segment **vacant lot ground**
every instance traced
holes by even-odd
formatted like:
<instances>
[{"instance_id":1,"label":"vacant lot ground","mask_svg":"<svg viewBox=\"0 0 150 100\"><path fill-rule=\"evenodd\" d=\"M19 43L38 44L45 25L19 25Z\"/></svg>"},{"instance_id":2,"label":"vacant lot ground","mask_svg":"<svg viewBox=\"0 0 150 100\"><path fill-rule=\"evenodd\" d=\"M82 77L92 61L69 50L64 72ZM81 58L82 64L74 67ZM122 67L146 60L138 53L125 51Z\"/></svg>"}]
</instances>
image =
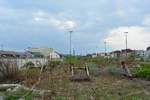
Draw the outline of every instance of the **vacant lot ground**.
<instances>
[{"instance_id":1,"label":"vacant lot ground","mask_svg":"<svg viewBox=\"0 0 150 100\"><path fill-rule=\"evenodd\" d=\"M38 90L42 90L46 91L48 90L51 92L46 92L41 94L37 94L30 91L23 91L21 90L14 92L9 93L9 91L6 91L6 93L0 93L0 95L4 95L9 98L5 100L19 100L16 98L20 98L25 97L26 99L24 100L150 100L150 81L143 80L135 78L131 79L128 78L124 76L119 72L121 72L120 68L116 65L114 66L112 65L104 67L95 65L90 63L89 66L89 70L91 70L90 79L92 80L88 81L72 81L70 80L71 74L67 65L65 64L59 64L58 66L50 65L48 69L47 67L40 75L41 69L39 68L34 68L23 70L21 73L21 81L19 81L19 84L23 85L30 88L35 85L35 84L38 80L40 76L41 80L37 85L36 85L34 89ZM8 83L10 82L9 80ZM3 82L6 83L8 82Z\"/></svg>"},{"instance_id":2,"label":"vacant lot ground","mask_svg":"<svg viewBox=\"0 0 150 100\"><path fill-rule=\"evenodd\" d=\"M46 78L43 78L41 82L38 86L39 89L45 89L52 90L52 92L51 94L47 94L47 97L44 97L48 100L48 99L57 100L150 100L150 82L148 81L141 80L137 79L130 80L127 78L123 76L114 75L102 74L96 77L91 77L91 81L84 82L71 82L68 77L69 75L64 68L57 68L51 73L45 73L42 75Z\"/></svg>"}]
</instances>

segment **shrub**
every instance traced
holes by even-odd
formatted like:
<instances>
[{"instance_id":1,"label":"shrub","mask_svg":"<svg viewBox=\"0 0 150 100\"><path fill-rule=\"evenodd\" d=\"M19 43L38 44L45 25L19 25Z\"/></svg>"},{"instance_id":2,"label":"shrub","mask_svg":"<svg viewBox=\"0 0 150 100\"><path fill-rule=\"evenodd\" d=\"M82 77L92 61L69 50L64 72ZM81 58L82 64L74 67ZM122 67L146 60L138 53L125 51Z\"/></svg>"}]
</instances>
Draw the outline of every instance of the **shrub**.
<instances>
[{"instance_id":1,"label":"shrub","mask_svg":"<svg viewBox=\"0 0 150 100\"><path fill-rule=\"evenodd\" d=\"M140 65L139 69L138 67L135 74L137 77L144 78L150 80L150 64L146 63L148 64L145 63L140 64Z\"/></svg>"},{"instance_id":2,"label":"shrub","mask_svg":"<svg viewBox=\"0 0 150 100\"><path fill-rule=\"evenodd\" d=\"M48 66L54 67L60 65L61 62L59 61L49 61L48 64Z\"/></svg>"},{"instance_id":3,"label":"shrub","mask_svg":"<svg viewBox=\"0 0 150 100\"><path fill-rule=\"evenodd\" d=\"M35 66L33 62L30 61L28 62L23 66L26 68L31 68Z\"/></svg>"},{"instance_id":4,"label":"shrub","mask_svg":"<svg viewBox=\"0 0 150 100\"><path fill-rule=\"evenodd\" d=\"M66 97L61 96L57 96L52 99L53 100L66 100Z\"/></svg>"},{"instance_id":5,"label":"shrub","mask_svg":"<svg viewBox=\"0 0 150 100\"><path fill-rule=\"evenodd\" d=\"M38 79L40 74L40 70L36 68L31 69L27 70L25 74L26 80L26 84L30 86L31 85L35 84L36 83Z\"/></svg>"},{"instance_id":6,"label":"shrub","mask_svg":"<svg viewBox=\"0 0 150 100\"><path fill-rule=\"evenodd\" d=\"M91 58L90 61L95 63L98 64L105 65L108 60L107 58L101 57L94 57L96 58Z\"/></svg>"},{"instance_id":7,"label":"shrub","mask_svg":"<svg viewBox=\"0 0 150 100\"><path fill-rule=\"evenodd\" d=\"M40 96L38 93L34 92L33 92L28 95L25 95L30 92L32 91L28 91L23 89L18 89L17 91L13 91L12 93L12 91L8 91L3 94L5 94L4 99L5 100L37 100L33 98L40 97Z\"/></svg>"},{"instance_id":8,"label":"shrub","mask_svg":"<svg viewBox=\"0 0 150 100\"><path fill-rule=\"evenodd\" d=\"M80 65L80 57L75 56L69 57L69 56L65 58L65 63L67 64L76 65L76 66Z\"/></svg>"},{"instance_id":9,"label":"shrub","mask_svg":"<svg viewBox=\"0 0 150 100\"><path fill-rule=\"evenodd\" d=\"M0 72L1 78L5 79L8 80L6 79L11 80L16 80L18 77L19 71L19 67L18 67L16 62L14 61L0 61Z\"/></svg>"},{"instance_id":10,"label":"shrub","mask_svg":"<svg viewBox=\"0 0 150 100\"><path fill-rule=\"evenodd\" d=\"M134 54L130 54L128 58L127 57L127 62L130 63L136 62L135 61L135 55Z\"/></svg>"},{"instance_id":11,"label":"shrub","mask_svg":"<svg viewBox=\"0 0 150 100\"><path fill-rule=\"evenodd\" d=\"M112 75L119 75L123 74L123 70L115 65L110 65L106 67L105 66L104 73Z\"/></svg>"},{"instance_id":12,"label":"shrub","mask_svg":"<svg viewBox=\"0 0 150 100\"><path fill-rule=\"evenodd\" d=\"M5 100L18 100L20 98L18 96L14 96L10 95L11 96L5 97Z\"/></svg>"},{"instance_id":13,"label":"shrub","mask_svg":"<svg viewBox=\"0 0 150 100\"><path fill-rule=\"evenodd\" d=\"M89 71L91 75L98 76L100 73L98 68L96 64L92 62L88 63L87 64L88 69L89 67Z\"/></svg>"},{"instance_id":14,"label":"shrub","mask_svg":"<svg viewBox=\"0 0 150 100\"><path fill-rule=\"evenodd\" d=\"M48 64L43 68L45 68L51 71L51 70L61 64L61 61L48 61Z\"/></svg>"}]
</instances>

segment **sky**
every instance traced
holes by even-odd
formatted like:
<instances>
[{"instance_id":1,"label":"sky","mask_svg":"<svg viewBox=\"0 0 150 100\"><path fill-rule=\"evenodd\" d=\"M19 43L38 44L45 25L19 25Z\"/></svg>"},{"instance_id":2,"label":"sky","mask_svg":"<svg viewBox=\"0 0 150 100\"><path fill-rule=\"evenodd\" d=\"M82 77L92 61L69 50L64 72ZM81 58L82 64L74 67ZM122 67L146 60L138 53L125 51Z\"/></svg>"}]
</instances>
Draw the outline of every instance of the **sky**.
<instances>
[{"instance_id":1,"label":"sky","mask_svg":"<svg viewBox=\"0 0 150 100\"><path fill-rule=\"evenodd\" d=\"M108 51L124 49L125 47L125 33L123 32L128 32L128 48L135 49L141 49L145 50L150 44L150 0L0 0L0 42L1 46L5 49L14 50L23 50L29 47L49 47L53 48L62 53L69 53L69 31L73 29L72 40L72 46L77 54L82 54L96 52L104 52L104 41L108 42L107 43L107 49Z\"/></svg>"}]
</instances>

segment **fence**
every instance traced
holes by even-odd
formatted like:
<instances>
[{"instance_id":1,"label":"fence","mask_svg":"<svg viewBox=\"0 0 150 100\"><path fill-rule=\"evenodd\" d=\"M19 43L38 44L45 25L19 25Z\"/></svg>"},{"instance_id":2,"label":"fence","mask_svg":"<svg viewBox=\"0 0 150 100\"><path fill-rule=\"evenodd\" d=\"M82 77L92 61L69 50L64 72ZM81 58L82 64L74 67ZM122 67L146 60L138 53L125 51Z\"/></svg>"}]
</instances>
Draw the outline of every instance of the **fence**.
<instances>
[{"instance_id":1,"label":"fence","mask_svg":"<svg viewBox=\"0 0 150 100\"><path fill-rule=\"evenodd\" d=\"M42 58L34 58L22 59L8 58L3 58L5 59L0 59L0 61L7 61L16 62L19 68L23 67L27 62L31 62L34 63L35 67L37 64L45 65L48 61L50 59Z\"/></svg>"}]
</instances>

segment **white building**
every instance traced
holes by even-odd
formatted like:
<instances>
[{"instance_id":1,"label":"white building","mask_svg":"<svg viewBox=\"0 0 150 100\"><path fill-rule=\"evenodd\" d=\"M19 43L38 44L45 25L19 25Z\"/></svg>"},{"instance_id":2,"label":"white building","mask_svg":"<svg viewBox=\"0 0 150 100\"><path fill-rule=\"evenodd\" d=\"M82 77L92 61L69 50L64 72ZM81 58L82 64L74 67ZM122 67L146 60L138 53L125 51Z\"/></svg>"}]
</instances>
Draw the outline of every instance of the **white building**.
<instances>
[{"instance_id":1,"label":"white building","mask_svg":"<svg viewBox=\"0 0 150 100\"><path fill-rule=\"evenodd\" d=\"M146 51L142 50L136 50L134 51L135 55L136 56L142 58L144 58L146 55Z\"/></svg>"},{"instance_id":2,"label":"white building","mask_svg":"<svg viewBox=\"0 0 150 100\"><path fill-rule=\"evenodd\" d=\"M42 48L29 48L28 47L27 52L30 52L33 56L33 57L37 58L40 57L52 59L60 59L61 57L61 55L53 49L51 48L44 47Z\"/></svg>"}]
</instances>

